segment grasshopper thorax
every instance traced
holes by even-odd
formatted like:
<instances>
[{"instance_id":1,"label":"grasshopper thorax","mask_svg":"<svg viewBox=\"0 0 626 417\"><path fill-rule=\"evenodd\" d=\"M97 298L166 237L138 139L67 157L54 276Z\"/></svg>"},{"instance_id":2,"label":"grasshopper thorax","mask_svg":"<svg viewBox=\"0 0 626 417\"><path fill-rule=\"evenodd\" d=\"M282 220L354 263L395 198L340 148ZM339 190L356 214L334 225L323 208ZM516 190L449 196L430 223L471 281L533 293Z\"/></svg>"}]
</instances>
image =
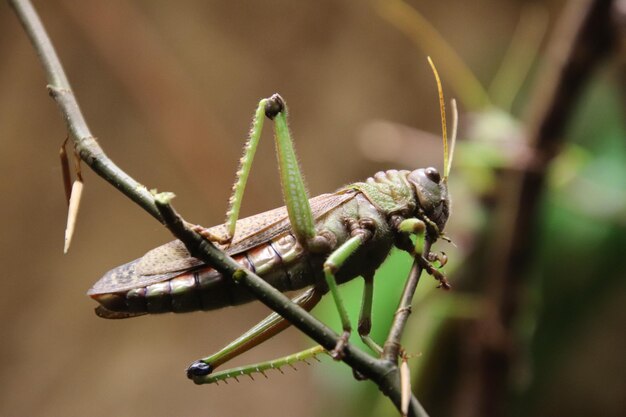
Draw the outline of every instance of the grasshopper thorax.
<instances>
[{"instance_id":1,"label":"grasshopper thorax","mask_svg":"<svg viewBox=\"0 0 626 417\"><path fill-rule=\"evenodd\" d=\"M450 208L450 201L448 193L447 182L439 173L435 168L429 167L412 171L408 174L407 179L412 186L415 192L418 209L422 211L422 215L428 220L436 225L438 234L442 233L449 216Z\"/></svg>"}]
</instances>

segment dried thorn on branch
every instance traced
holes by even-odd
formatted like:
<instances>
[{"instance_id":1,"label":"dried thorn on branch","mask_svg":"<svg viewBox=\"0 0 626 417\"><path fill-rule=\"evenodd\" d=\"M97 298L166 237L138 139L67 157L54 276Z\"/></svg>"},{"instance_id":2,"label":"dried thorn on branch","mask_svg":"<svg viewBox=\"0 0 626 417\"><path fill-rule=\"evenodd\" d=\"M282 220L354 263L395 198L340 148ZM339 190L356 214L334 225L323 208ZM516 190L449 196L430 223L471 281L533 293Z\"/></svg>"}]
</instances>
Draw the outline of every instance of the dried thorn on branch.
<instances>
[{"instance_id":1,"label":"dried thorn on branch","mask_svg":"<svg viewBox=\"0 0 626 417\"><path fill-rule=\"evenodd\" d=\"M408 360L403 354L402 357L400 368L401 394L401 416L406 417L408 414L409 405L411 393L410 370L408 366Z\"/></svg>"},{"instance_id":2,"label":"dried thorn on branch","mask_svg":"<svg viewBox=\"0 0 626 417\"><path fill-rule=\"evenodd\" d=\"M64 254L67 253L71 244L74 232L83 191L84 185L82 177L80 158L74 149L74 163L76 179L70 187L71 177L69 170L69 161L66 150L66 146L69 136L64 141L60 150L60 155L65 192L68 203L68 213L64 238Z\"/></svg>"},{"instance_id":3,"label":"dried thorn on branch","mask_svg":"<svg viewBox=\"0 0 626 417\"><path fill-rule=\"evenodd\" d=\"M67 253L71 244L74 232L81 200L82 196L83 186L83 182L78 179L74 181L71 192L68 211L67 223L65 231L64 248L64 254Z\"/></svg>"}]
</instances>

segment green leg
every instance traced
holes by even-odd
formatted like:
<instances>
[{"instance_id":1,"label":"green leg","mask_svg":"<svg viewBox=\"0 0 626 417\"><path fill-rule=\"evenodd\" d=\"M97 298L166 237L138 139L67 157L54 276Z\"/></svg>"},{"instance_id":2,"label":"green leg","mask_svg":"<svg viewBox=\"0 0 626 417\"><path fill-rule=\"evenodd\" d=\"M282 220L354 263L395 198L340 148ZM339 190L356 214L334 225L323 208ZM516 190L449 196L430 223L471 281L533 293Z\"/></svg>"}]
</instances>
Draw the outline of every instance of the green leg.
<instances>
[{"instance_id":1,"label":"green leg","mask_svg":"<svg viewBox=\"0 0 626 417\"><path fill-rule=\"evenodd\" d=\"M307 359L317 359L317 355L326 352L322 346L318 346L304 350L300 352L272 360L249 365L235 368L200 377L194 378L195 384L204 384L217 383L223 381L227 384L229 379L234 379L238 382L238 377L247 375L254 381L252 374L259 373L267 378L265 371L275 369L282 373L281 367L288 365L294 368L293 364L297 362L304 362L308 364Z\"/></svg>"},{"instance_id":2,"label":"green leg","mask_svg":"<svg viewBox=\"0 0 626 417\"><path fill-rule=\"evenodd\" d=\"M194 362L187 370L187 376L195 381L201 380L219 366L260 344L279 333L292 324L280 316L276 313L272 313L262 321L232 342L214 354ZM309 312L314 306L318 304L324 292L315 286L292 300L294 302Z\"/></svg>"},{"instance_id":3,"label":"green leg","mask_svg":"<svg viewBox=\"0 0 626 417\"><path fill-rule=\"evenodd\" d=\"M269 98L261 100L256 110L248 140L245 146L230 201L230 207L227 213L227 237L222 239L222 241L230 241L234 235L245 188L249 175L252 163L261 134L264 116L274 121L275 139L280 176L284 199L288 212L291 225L298 242L307 247L310 240L315 237L315 227L307 193L294 149L293 142L287 123L287 110L285 102L276 94ZM221 241L218 236L208 236L213 240Z\"/></svg>"},{"instance_id":4,"label":"green leg","mask_svg":"<svg viewBox=\"0 0 626 417\"><path fill-rule=\"evenodd\" d=\"M441 265L446 264L447 258L444 253L440 258L438 255L426 254L426 258L422 257L425 240L425 233L426 227L423 221L416 218L411 218L401 221L398 227L398 230L405 233L416 235L416 243L412 254L416 259L424 270L440 282L439 286L447 290L451 288L451 287L445 276L434 267L431 262L433 258L439 261Z\"/></svg>"},{"instance_id":5,"label":"green leg","mask_svg":"<svg viewBox=\"0 0 626 417\"><path fill-rule=\"evenodd\" d=\"M358 333L362 340L371 350L380 355L382 352L382 348L369 336L372 322L371 315L372 310L374 277L373 275L364 276L364 289L361 309L359 318L358 329Z\"/></svg>"},{"instance_id":6,"label":"green leg","mask_svg":"<svg viewBox=\"0 0 626 417\"><path fill-rule=\"evenodd\" d=\"M265 109L267 100L263 99L259 103L253 119L252 127L249 133L249 137L244 148L244 154L241 159L239 168L237 172L237 178L232 190L232 194L229 201L229 208L226 214L227 231L229 241L234 236L236 224L239 214L242 202L244 190L248 179L252 164L260 138L262 132L265 115Z\"/></svg>"},{"instance_id":7,"label":"green leg","mask_svg":"<svg viewBox=\"0 0 626 417\"><path fill-rule=\"evenodd\" d=\"M298 241L305 248L309 248L317 244L315 226L304 182L295 153L291 136L287 123L287 110L285 102L277 93L271 97L260 101L255 114L248 141L244 150L230 202L230 207L227 213L227 236L217 236L199 226L195 229L206 238L223 244L231 241L235 233L244 191L263 126L264 116L274 121L275 139L281 184L292 230ZM287 327L289 323L276 314L272 314L245 334L214 355L196 362L188 368L188 376L196 381L211 372L216 364L221 364L267 339ZM344 326L348 332L343 343L338 343L338 348L343 349L349 335L350 324L337 291L334 277L331 273L327 278L337 304L341 306L340 312ZM293 300L298 303L311 303L310 309L318 302L321 295L316 292L308 295L316 301L305 301L306 295ZM334 256L342 261L341 254Z\"/></svg>"},{"instance_id":8,"label":"green leg","mask_svg":"<svg viewBox=\"0 0 626 417\"><path fill-rule=\"evenodd\" d=\"M335 277L336 273L350 256L358 250L364 242L364 238L361 233L349 239L333 252L329 256L324 264L324 270L326 282L332 295L342 323L343 332L337 344L330 354L333 359L338 360L342 358L343 350L349 338L351 331L351 325L343 301L339 292Z\"/></svg>"},{"instance_id":9,"label":"green leg","mask_svg":"<svg viewBox=\"0 0 626 417\"><path fill-rule=\"evenodd\" d=\"M292 229L298 241L306 248L311 240L315 237L316 232L308 195L293 146L293 141L287 123L287 108L285 102L278 94L274 94L268 101L266 108L266 116L274 120L275 138L283 196L286 204Z\"/></svg>"},{"instance_id":10,"label":"green leg","mask_svg":"<svg viewBox=\"0 0 626 417\"><path fill-rule=\"evenodd\" d=\"M416 256L420 256L422 255L425 242L425 235L426 227L424 223L420 220L416 218L410 218L402 221L398 228L400 232L416 235L416 241L414 251Z\"/></svg>"}]
</instances>

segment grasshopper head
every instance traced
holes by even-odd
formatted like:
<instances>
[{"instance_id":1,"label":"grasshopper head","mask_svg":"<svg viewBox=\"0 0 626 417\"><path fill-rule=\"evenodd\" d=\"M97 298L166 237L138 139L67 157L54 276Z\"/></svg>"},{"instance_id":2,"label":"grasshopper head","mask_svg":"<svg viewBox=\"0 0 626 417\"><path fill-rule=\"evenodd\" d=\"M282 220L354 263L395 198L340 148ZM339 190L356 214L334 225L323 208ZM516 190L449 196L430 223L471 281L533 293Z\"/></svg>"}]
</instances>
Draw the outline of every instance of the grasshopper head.
<instances>
[{"instance_id":1,"label":"grasshopper head","mask_svg":"<svg viewBox=\"0 0 626 417\"><path fill-rule=\"evenodd\" d=\"M413 187L417 198L418 207L422 210L424 215L437 226L439 234L442 232L448 219L450 211L450 199L448 193L447 181L439 173L435 168L430 167L423 169L418 169L411 172L407 177L408 180Z\"/></svg>"}]
</instances>

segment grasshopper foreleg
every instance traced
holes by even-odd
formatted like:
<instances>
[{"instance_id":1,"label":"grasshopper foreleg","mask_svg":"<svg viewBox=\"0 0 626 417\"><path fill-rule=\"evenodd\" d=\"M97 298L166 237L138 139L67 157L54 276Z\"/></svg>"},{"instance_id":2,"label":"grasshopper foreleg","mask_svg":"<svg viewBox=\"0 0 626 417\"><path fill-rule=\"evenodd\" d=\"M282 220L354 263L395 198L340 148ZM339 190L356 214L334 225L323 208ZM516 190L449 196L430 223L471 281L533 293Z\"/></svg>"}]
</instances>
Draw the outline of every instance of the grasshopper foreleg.
<instances>
[{"instance_id":1,"label":"grasshopper foreleg","mask_svg":"<svg viewBox=\"0 0 626 417\"><path fill-rule=\"evenodd\" d=\"M424 270L440 282L439 287L448 290L451 286L446 277L433 266L432 262L437 261L442 267L447 261L447 257L445 253L439 254L429 253L423 256L423 251L426 235L426 224L422 221L416 218L409 218L397 222L397 229L404 234L413 234L417 238L412 248L411 245L404 243L402 247L414 256Z\"/></svg>"},{"instance_id":2,"label":"grasshopper foreleg","mask_svg":"<svg viewBox=\"0 0 626 417\"><path fill-rule=\"evenodd\" d=\"M421 256L416 257L416 258L423 269L429 274L439 281L439 284L438 288L442 288L446 290L450 290L451 286L447 279L445 275L444 275L433 266L431 262Z\"/></svg>"},{"instance_id":3,"label":"grasshopper foreleg","mask_svg":"<svg viewBox=\"0 0 626 417\"><path fill-rule=\"evenodd\" d=\"M433 262L438 262L439 266L439 268L441 268L447 264L448 258L445 252L438 252L440 253L431 252L426 257L428 261Z\"/></svg>"}]
</instances>

